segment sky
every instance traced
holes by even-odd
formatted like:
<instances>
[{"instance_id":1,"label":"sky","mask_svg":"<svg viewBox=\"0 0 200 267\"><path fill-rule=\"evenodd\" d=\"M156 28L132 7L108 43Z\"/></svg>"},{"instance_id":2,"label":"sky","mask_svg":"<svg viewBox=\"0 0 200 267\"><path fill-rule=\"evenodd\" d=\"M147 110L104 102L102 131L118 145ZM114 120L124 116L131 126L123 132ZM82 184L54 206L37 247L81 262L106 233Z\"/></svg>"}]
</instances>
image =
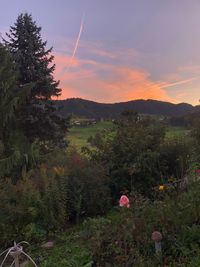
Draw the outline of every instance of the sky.
<instances>
[{"instance_id":1,"label":"sky","mask_svg":"<svg viewBox=\"0 0 200 267\"><path fill-rule=\"evenodd\" d=\"M121 102L136 99L154 99L176 103L185 102L195 105L199 104L200 92L200 0L68 0L0 0L0 31L3 36L15 22L18 15L23 12L31 13L33 18L42 29L42 38L47 41L47 48L53 46L53 53L55 57L56 69L54 74L56 79L60 80L62 91L61 99L76 97L107 103ZM74 57L72 57L75 47L77 48Z\"/></svg>"}]
</instances>

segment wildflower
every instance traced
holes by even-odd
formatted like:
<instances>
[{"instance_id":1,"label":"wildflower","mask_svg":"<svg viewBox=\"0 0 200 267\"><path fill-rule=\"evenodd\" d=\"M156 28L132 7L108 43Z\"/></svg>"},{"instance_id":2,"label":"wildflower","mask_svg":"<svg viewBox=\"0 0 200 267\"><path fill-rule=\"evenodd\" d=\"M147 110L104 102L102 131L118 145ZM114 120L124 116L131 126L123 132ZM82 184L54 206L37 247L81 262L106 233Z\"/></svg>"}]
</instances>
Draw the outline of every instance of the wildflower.
<instances>
[{"instance_id":1,"label":"wildflower","mask_svg":"<svg viewBox=\"0 0 200 267\"><path fill-rule=\"evenodd\" d=\"M164 185L160 185L159 187L159 191L163 191L164 189Z\"/></svg>"},{"instance_id":2,"label":"wildflower","mask_svg":"<svg viewBox=\"0 0 200 267\"><path fill-rule=\"evenodd\" d=\"M120 198L119 202L119 206L121 207L125 207L129 208L130 206L129 198L125 195L122 195Z\"/></svg>"}]
</instances>

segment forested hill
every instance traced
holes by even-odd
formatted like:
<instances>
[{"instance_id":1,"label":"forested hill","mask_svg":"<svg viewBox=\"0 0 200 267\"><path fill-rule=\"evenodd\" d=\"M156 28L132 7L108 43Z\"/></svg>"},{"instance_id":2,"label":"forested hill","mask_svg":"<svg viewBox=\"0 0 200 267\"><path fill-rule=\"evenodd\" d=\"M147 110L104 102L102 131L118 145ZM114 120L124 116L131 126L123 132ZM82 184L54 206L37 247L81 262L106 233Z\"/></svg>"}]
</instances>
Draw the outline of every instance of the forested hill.
<instances>
[{"instance_id":1,"label":"forested hill","mask_svg":"<svg viewBox=\"0 0 200 267\"><path fill-rule=\"evenodd\" d=\"M58 111L64 117L70 114L77 116L81 116L89 118L114 118L120 114L124 110L133 110L139 113L156 115L173 116L180 116L184 115L200 110L200 106L195 106L195 107L191 105L186 103L174 104L167 102L158 101L154 100L136 100L125 102L110 104L99 103L92 101L82 99L78 98L72 98L64 100L56 100L58 106L62 108Z\"/></svg>"}]
</instances>

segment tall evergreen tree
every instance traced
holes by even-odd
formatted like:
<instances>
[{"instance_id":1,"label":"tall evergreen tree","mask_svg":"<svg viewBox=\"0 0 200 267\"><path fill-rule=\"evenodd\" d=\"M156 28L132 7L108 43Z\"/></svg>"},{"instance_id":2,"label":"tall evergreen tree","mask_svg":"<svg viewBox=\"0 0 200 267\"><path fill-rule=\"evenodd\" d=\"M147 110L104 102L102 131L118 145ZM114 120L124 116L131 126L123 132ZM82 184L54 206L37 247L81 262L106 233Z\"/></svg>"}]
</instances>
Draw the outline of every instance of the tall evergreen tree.
<instances>
[{"instance_id":1,"label":"tall evergreen tree","mask_svg":"<svg viewBox=\"0 0 200 267\"><path fill-rule=\"evenodd\" d=\"M16 70L15 72L13 61L11 56L4 46L0 43L0 63L1 61L0 68L0 126L1 124L0 131L0 141L5 142L8 131L10 124L11 121L13 121L14 114L15 110L18 105L20 99L17 95L16 76Z\"/></svg>"},{"instance_id":2,"label":"tall evergreen tree","mask_svg":"<svg viewBox=\"0 0 200 267\"><path fill-rule=\"evenodd\" d=\"M30 146L26 141L28 141L24 137L22 132L18 129L16 113L20 107L23 103L26 97L30 90L30 86L28 85L21 86L17 85L17 74L13 60L12 56L2 44L0 44L0 103L0 177L7 174L10 174L11 171L18 166L22 166L25 159L24 154L28 155L27 151ZM23 138L23 142L21 141Z\"/></svg>"},{"instance_id":3,"label":"tall evergreen tree","mask_svg":"<svg viewBox=\"0 0 200 267\"><path fill-rule=\"evenodd\" d=\"M10 150L9 141L8 143L10 133L13 129L14 119L14 115L17 107L18 107L20 99L18 93L17 95L16 78L16 70L15 72L13 61L11 56L4 46L0 43L0 63L1 61L0 70L0 126L0 158L3 156L7 156L10 154Z\"/></svg>"},{"instance_id":4,"label":"tall evergreen tree","mask_svg":"<svg viewBox=\"0 0 200 267\"><path fill-rule=\"evenodd\" d=\"M53 64L52 48L46 49L47 41L43 42L41 36L41 27L37 26L31 15L26 13L19 15L15 24L10 28L10 32L7 34L8 40L5 41L7 45L14 57L19 73L18 83L21 86L28 83L32 83L31 91L26 100L25 104L18 114L20 125L30 142L37 142L45 148L45 150L49 150L58 146L65 144L64 140L69 121L60 117L56 113L56 108L51 98L61 95L61 89L58 88L59 82L54 80L53 73L55 69L55 64Z\"/></svg>"}]
</instances>

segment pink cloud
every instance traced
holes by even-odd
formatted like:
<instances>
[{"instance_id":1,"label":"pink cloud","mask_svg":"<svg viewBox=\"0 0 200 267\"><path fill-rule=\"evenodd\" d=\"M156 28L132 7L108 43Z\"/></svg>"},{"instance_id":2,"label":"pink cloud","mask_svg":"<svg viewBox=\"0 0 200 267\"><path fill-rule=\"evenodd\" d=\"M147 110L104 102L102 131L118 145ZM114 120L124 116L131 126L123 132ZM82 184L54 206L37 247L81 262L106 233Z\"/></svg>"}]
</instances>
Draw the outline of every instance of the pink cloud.
<instances>
[{"instance_id":1,"label":"pink cloud","mask_svg":"<svg viewBox=\"0 0 200 267\"><path fill-rule=\"evenodd\" d=\"M75 68L80 67L80 63L78 59L74 58L72 59L70 56L62 54L56 53L54 53L54 55L55 59L54 59L56 63L56 67L55 74L62 72L66 68L70 65L71 68Z\"/></svg>"},{"instance_id":2,"label":"pink cloud","mask_svg":"<svg viewBox=\"0 0 200 267\"><path fill-rule=\"evenodd\" d=\"M160 84L155 82L150 79L150 74L146 71L124 66L115 66L111 64L105 64L99 63L93 60L82 60L75 58L71 69L68 73L63 70L66 68L69 57L60 55L56 55L55 57L57 69L55 74L57 79L61 80L61 86L63 90L62 99L72 97L80 97L102 102L115 102L124 101L141 98L146 99L150 98L155 99L172 101ZM107 74L102 77L101 71L105 71Z\"/></svg>"},{"instance_id":3,"label":"pink cloud","mask_svg":"<svg viewBox=\"0 0 200 267\"><path fill-rule=\"evenodd\" d=\"M101 44L85 42L81 42L79 48L84 54L84 58L79 58L75 57L70 63L71 57L69 51L67 55L61 50L55 54L56 69L55 73L56 79L62 81L60 85L63 90L61 98L78 97L85 98L101 102L114 102L125 101L135 99L154 99L175 102L180 99L177 89L183 86L191 86L199 77L197 76L198 66L184 66L177 69L177 72L164 77L162 81L158 81L152 80L150 73L147 70L138 68L133 66L133 63L143 56L133 49L123 50L118 50L116 49L112 51L108 50Z\"/></svg>"}]
</instances>

